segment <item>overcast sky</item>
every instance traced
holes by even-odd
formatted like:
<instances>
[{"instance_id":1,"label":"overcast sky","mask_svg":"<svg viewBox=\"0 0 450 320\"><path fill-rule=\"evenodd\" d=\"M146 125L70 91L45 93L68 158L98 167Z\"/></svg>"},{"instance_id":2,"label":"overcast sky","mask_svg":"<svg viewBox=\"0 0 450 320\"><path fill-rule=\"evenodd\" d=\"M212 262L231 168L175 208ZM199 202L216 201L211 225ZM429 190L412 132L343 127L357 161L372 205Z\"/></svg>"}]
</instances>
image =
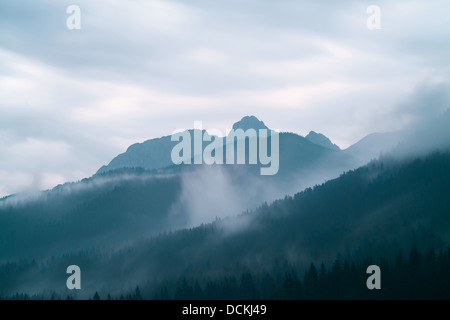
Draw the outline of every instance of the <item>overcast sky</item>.
<instances>
[{"instance_id":1,"label":"overcast sky","mask_svg":"<svg viewBox=\"0 0 450 320\"><path fill-rule=\"evenodd\" d=\"M89 176L133 143L168 134L179 128L192 128L195 120L202 120L205 128L217 128L224 131L245 115L255 115L270 127L305 135L311 130L323 133L343 149L372 132L396 131L424 116L434 115L449 107L450 53L450 2L446 0L415 1L409 0L384 1L218 0L71 0L0 1L0 196L23 191L50 188L57 184ZM81 29L69 30L66 25L68 5L79 5L81 12ZM381 30L368 30L366 23L370 15L366 11L371 4L381 8Z\"/></svg>"}]
</instances>

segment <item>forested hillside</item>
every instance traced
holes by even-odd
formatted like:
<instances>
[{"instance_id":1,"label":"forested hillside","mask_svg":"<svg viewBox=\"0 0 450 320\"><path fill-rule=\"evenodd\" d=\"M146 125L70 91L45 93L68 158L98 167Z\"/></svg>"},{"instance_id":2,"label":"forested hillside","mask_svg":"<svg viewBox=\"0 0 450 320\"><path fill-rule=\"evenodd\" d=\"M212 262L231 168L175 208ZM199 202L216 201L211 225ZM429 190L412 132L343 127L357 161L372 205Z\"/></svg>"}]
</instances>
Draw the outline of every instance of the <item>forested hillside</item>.
<instances>
[{"instance_id":1,"label":"forested hillside","mask_svg":"<svg viewBox=\"0 0 450 320\"><path fill-rule=\"evenodd\" d=\"M436 152L425 157L406 161L402 161L385 158L344 174L339 178L270 204L265 204L256 210L194 228L164 234L148 239L136 241L124 248L113 251L91 251L75 252L43 261L20 262L2 265L0 273L3 295L9 295L15 292L37 293L54 291L64 295L69 292L65 288L65 267L71 264L78 264L83 271L84 297L97 291L104 297L106 292L115 297L139 286L147 296L166 281L171 290L167 298L181 298L173 284L183 278L189 279L190 286L198 282L203 293L209 281L219 286L227 278L240 279L242 274L248 274L261 286L263 276L284 265L279 274L285 275L290 269L294 270L299 282L314 263L316 270L323 262L325 270L332 270L336 263L350 266L355 265L353 271L365 278L365 266L369 260L378 261L383 260L389 271L396 263L400 252L406 254L413 248L417 248L407 260L414 265L414 252L421 252L425 254L423 261L433 264L434 259L428 251L433 249L436 254L449 245L450 215L450 200L447 193L450 188L450 154ZM413 273L424 278L432 269L425 267ZM313 297L314 293L299 292L297 297ZM32 291L27 285L26 278L34 279ZM347 282L344 273L338 276L330 271L340 281ZM445 266L446 257L443 250L440 267ZM435 272L433 276L444 277L443 273ZM405 285L412 286L412 280Z\"/></svg>"}]
</instances>

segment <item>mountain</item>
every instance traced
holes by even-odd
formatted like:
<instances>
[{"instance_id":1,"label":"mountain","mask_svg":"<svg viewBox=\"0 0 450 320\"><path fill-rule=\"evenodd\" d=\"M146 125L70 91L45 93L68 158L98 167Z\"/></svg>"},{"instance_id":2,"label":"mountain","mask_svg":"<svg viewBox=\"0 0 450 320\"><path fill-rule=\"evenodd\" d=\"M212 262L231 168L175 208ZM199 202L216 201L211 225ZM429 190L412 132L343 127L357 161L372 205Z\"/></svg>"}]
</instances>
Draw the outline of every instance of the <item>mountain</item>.
<instances>
[{"instance_id":1,"label":"mountain","mask_svg":"<svg viewBox=\"0 0 450 320\"><path fill-rule=\"evenodd\" d=\"M162 174L178 174L182 177L182 185L179 197L179 203L174 206L189 216L194 215L186 212L191 210L203 212L204 221L200 221L196 218L192 221L199 222L210 221L216 215L208 214L203 207L210 206L221 208L219 216L225 216L253 208L262 202L273 200L336 177L343 171L355 168L352 162L352 156L319 145L299 135L293 133L281 132L279 136L279 168L274 176L260 176L261 168L267 166L260 163L256 165L249 165L249 147L245 148L245 165L184 165L174 165L171 159L171 150L180 142L171 140L169 136L150 140L130 146L125 153L118 155L107 165L99 169L98 174L125 168L143 168L147 170L157 170ZM190 194L193 187L201 194L211 194L212 190L219 192L226 190L234 200L234 207L228 207L218 196L210 196L217 201L194 200L200 197L196 194ZM256 130L263 129L269 129L265 124L254 116L246 116L233 125L233 129L247 130L251 128ZM223 145L223 163L226 163L227 146L223 137L212 137ZM194 136L194 130L188 130L191 142L195 141ZM237 145L232 146L236 163ZM209 145L205 140L202 144L202 151ZM194 156L194 142L191 143L191 155ZM258 146L259 137L255 137L256 141ZM202 208L199 203L205 204Z\"/></svg>"},{"instance_id":2,"label":"mountain","mask_svg":"<svg viewBox=\"0 0 450 320\"><path fill-rule=\"evenodd\" d=\"M125 153L120 154L113 159L111 161L108 165L102 166L96 173L101 173L122 168L136 168L138 167L151 170L154 169L162 169L173 165L171 158L171 151L178 141L171 141L171 136L164 136L164 137L152 139L146 141L142 143L137 143L130 146ZM245 116L239 121L233 124L233 129L243 129L244 131L250 128L257 130L262 129L268 129L263 122L259 120L254 116ZM189 130L189 131L193 140L193 130Z\"/></svg>"},{"instance_id":3,"label":"mountain","mask_svg":"<svg viewBox=\"0 0 450 320\"><path fill-rule=\"evenodd\" d=\"M346 149L342 151L350 156L354 159L358 165L362 165L374 159L376 159L383 153L391 153L398 145L403 139L402 133L398 132L386 133L373 133L366 136L362 139L357 142Z\"/></svg>"},{"instance_id":4,"label":"mountain","mask_svg":"<svg viewBox=\"0 0 450 320\"><path fill-rule=\"evenodd\" d=\"M313 131L310 131L308 135L305 138L311 142L315 144L329 149L338 151L340 149L337 145L332 143L329 138L320 133L317 133Z\"/></svg>"},{"instance_id":5,"label":"mountain","mask_svg":"<svg viewBox=\"0 0 450 320\"><path fill-rule=\"evenodd\" d=\"M341 172L355 167L349 154L340 154L330 151L339 151L338 147L334 145L325 136L311 132L306 138L293 133L283 133L279 133L280 169L272 180L279 180L284 177L298 174L311 176L311 172L316 171L317 180L307 176L302 179L307 183L315 184L337 176ZM171 140L169 135L161 138L148 140L142 143L134 144L128 148L126 152L117 156L107 165L101 167L97 173L104 173L113 170L124 168L142 168L151 170L156 169L163 170L167 169L172 170L174 165L171 159L171 150L180 142ZM245 116L239 121L233 124L233 129L240 129L244 130L253 129L259 134L259 129L270 129L261 121L254 116ZM226 162L225 158L226 148L225 138L213 136L213 140L218 140L224 146L223 153L223 162ZM255 166L246 166L245 171L254 175L258 174ZM195 130L188 130L193 143ZM204 151L208 143L204 141L200 150ZM248 148L246 148L246 163L249 162ZM194 148L192 142L191 151L192 158L194 154ZM233 146L235 157L237 153L237 146ZM283 192L297 191L284 188ZM300 188L308 186L303 183ZM229 166L225 166L226 170L230 170Z\"/></svg>"},{"instance_id":6,"label":"mountain","mask_svg":"<svg viewBox=\"0 0 450 320\"><path fill-rule=\"evenodd\" d=\"M67 251L115 246L144 237L198 225L253 209L265 202L271 202L339 176L343 172L353 169L377 157L381 151L389 150L387 146L393 147L388 156L401 155L398 160L418 155L419 150L431 151L438 147L450 146L450 136L448 126L449 112L443 116L406 133L399 134L375 134L367 137L344 151L334 150L313 143L308 139L293 133L279 133L279 169L276 175L260 176L260 165L174 165L170 159L171 145L170 137L163 137L130 146L126 152L112 160L109 166L90 178L74 183L65 184L31 198L25 195L16 195L0 200L0 261L33 256L57 255ZM265 124L254 117L245 117L233 127L247 129L251 126L266 129ZM34 247L28 246L33 241ZM194 131L189 131L191 137Z\"/></svg>"},{"instance_id":7,"label":"mountain","mask_svg":"<svg viewBox=\"0 0 450 320\"><path fill-rule=\"evenodd\" d=\"M174 165L164 160L158 163L161 150L169 154L168 137L150 140L130 147L120 158L122 162L79 182L65 184L32 197L18 194L0 200L0 296L17 292L38 293L56 291L66 279L63 271L68 265L75 264L88 271L81 296L100 290L118 293L117 289L144 284L148 293L165 283L175 292L181 277L189 277L205 287L211 279L235 278L242 274L260 279L265 274L273 275L272 270L290 270L288 266L295 266L297 272L304 272L311 263L318 264L322 262L329 267L340 257L363 264L373 258L394 259L398 251L409 251L414 244L421 250L439 250L450 244L450 226L448 194L450 177L450 137L447 114L396 134L377 134L367 137L347 150L332 150L293 133L279 132L279 172L275 175L260 175L259 165L244 164L208 165ZM253 117L244 117L234 128L265 128L265 124ZM380 151L385 151L390 144L393 148L376 160L355 170L355 164ZM188 130L191 139L195 130Z\"/></svg>"},{"instance_id":8,"label":"mountain","mask_svg":"<svg viewBox=\"0 0 450 320\"><path fill-rule=\"evenodd\" d=\"M186 226L187 217L171 211L172 206L176 203L181 191L181 177L174 175L158 175L142 169L122 169L117 171L96 175L76 183L68 183L37 195L31 199L21 195L15 195L0 201L0 262L15 259L24 259L31 256L37 259L85 249L117 247L131 240Z\"/></svg>"},{"instance_id":9,"label":"mountain","mask_svg":"<svg viewBox=\"0 0 450 320\"><path fill-rule=\"evenodd\" d=\"M437 117L425 118L410 125L401 131L382 133L373 133L368 135L356 143L342 151L354 159L354 164L358 166L362 165L373 159L377 159L382 154L401 159L420 156L438 150L447 150L450 146L450 109L448 109Z\"/></svg>"},{"instance_id":10,"label":"mountain","mask_svg":"<svg viewBox=\"0 0 450 320\"><path fill-rule=\"evenodd\" d=\"M101 173L122 168L136 168L138 167L151 170L154 169L161 169L173 166L171 158L171 152L174 147L179 141L171 141L171 136L164 136L164 137L148 140L142 143L137 143L132 145L123 153L112 159L110 163L100 168L97 173ZM259 129L265 129L270 130L265 124L254 116L246 116L232 125L233 130L240 129L245 131L249 129L255 129L257 134L259 134ZM288 140L291 142L293 137L298 140L303 140L304 138L295 134L291 134L285 133L280 139L280 145L287 145L283 140ZM191 141L194 141L194 130L188 130L191 137ZM206 148L207 142L203 142L202 151ZM293 150L296 153L307 153L301 150ZM223 142L223 138L212 136ZM312 142L312 144L325 147L315 142ZM195 154L192 146L191 155ZM300 144L294 144L298 146ZM291 136L288 138L284 137Z\"/></svg>"},{"instance_id":11,"label":"mountain","mask_svg":"<svg viewBox=\"0 0 450 320\"><path fill-rule=\"evenodd\" d=\"M331 150L319 146L298 135L290 133L280 133L279 162L279 172L273 176L260 176L259 165L174 165L170 157L173 146L179 142L172 142L169 136L150 140L130 146L125 153L119 155L92 177L73 183L68 183L42 193L33 198L17 195L0 200L0 260L17 259L29 256L42 257L48 254L55 255L87 248L116 246L143 236L150 236L172 230L194 226L212 221L217 217L231 216L256 207L262 202L271 201L338 175L343 170L335 166L340 162L345 164L345 159L339 159ZM265 124L254 116L243 118L232 127L246 130L250 128L266 129ZM193 137L194 131L189 129L188 134ZM35 243L33 247L27 246L31 242Z\"/></svg>"},{"instance_id":12,"label":"mountain","mask_svg":"<svg viewBox=\"0 0 450 320\"><path fill-rule=\"evenodd\" d=\"M170 157L172 148L177 144L171 141L171 136L164 136L164 137L148 140L142 143L137 143L130 146L125 153L120 154L113 159L111 161L108 165L102 166L96 173L101 173L122 168L135 168L140 167L146 169L155 169L167 167L173 164Z\"/></svg>"},{"instance_id":13,"label":"mountain","mask_svg":"<svg viewBox=\"0 0 450 320\"><path fill-rule=\"evenodd\" d=\"M403 132L391 133L375 133L367 136L343 151L328 138L322 134L311 131L305 138L294 133L280 133L280 170L277 178L288 175L303 176L299 179L306 182L299 187L303 188L335 177L342 172L363 165L369 161L375 159L383 153L390 153L406 136ZM109 164L101 167L97 173L101 173L124 168L142 168L150 170L157 170L173 169L174 165L171 158L171 151L177 145L179 141L171 141L170 135L159 138L153 139L131 145L125 152L112 159ZM252 115L245 117L233 124L232 128L246 130L251 128L256 130L263 129L270 129L259 119ZM194 141L194 130L188 130L192 141ZM224 138L218 137L212 138L224 143ZM202 151L207 147L207 142L203 142ZM284 192L293 192L288 188L284 188ZM252 171L253 168L247 168L246 171ZM191 147L192 156L195 150ZM248 161L248 152L245 157ZM224 150L224 163L225 161L225 148Z\"/></svg>"},{"instance_id":14,"label":"mountain","mask_svg":"<svg viewBox=\"0 0 450 320\"><path fill-rule=\"evenodd\" d=\"M270 285L271 281L285 283L277 278L282 270L294 270L295 278L304 274L313 262L317 266L323 262L325 267L335 273L344 268L350 275L356 272L365 275L365 269L351 270L348 266L356 263L364 267L381 258L393 261L397 258L399 266L403 264L400 252L408 252L414 245L417 249L412 254L410 260L417 265L420 254L415 252L433 249L437 252L450 244L450 203L447 195L450 188L450 153L437 153L406 161L401 161L385 158L344 174L336 179L276 201L270 205L264 204L258 208L235 217L220 219L215 222L134 242L109 254L93 251L61 256L51 260L42 268L38 263L4 264L0 269L1 294L10 294L16 292L33 292L34 283L19 279L44 279L38 285L40 292L55 290L66 280L59 270L65 270L67 265L77 263L84 270L89 270L89 276L83 279L84 290L79 294L92 296L95 291L119 295L125 285L131 290L138 285L152 298L157 290L169 287L172 295L182 283L176 281L186 278L204 288L218 279L235 279L242 275L255 281L265 275L264 285ZM383 262L383 275L389 275L390 265ZM383 285L389 285L391 278L383 276ZM406 278L399 286L412 285ZM365 278L357 278L361 286L365 285ZM335 281L346 281L344 276ZM418 268L414 274L419 278ZM332 288L337 291L341 286ZM236 296L225 296L229 299Z\"/></svg>"},{"instance_id":15,"label":"mountain","mask_svg":"<svg viewBox=\"0 0 450 320\"><path fill-rule=\"evenodd\" d=\"M232 125L233 130L240 129L244 130L245 131L249 129L254 129L257 131L260 129L270 129L263 123L265 122L261 121L254 116L250 116L246 116L244 117L239 121L233 124L233 127Z\"/></svg>"},{"instance_id":16,"label":"mountain","mask_svg":"<svg viewBox=\"0 0 450 320\"><path fill-rule=\"evenodd\" d=\"M154 274L178 277L184 274L211 276L220 271L233 270L233 266L241 265L251 270L272 268L274 261L286 259L304 270L313 262L331 264L339 254L343 258L360 260L379 257L394 257L401 251L407 251L414 245L422 251L432 248L439 250L450 245L450 205L447 194L450 189L450 153L436 153L407 161L383 159L346 173L336 179L276 201L270 205L264 204L257 209L237 217L226 219L204 226L143 242L137 246L144 254L146 263L141 262L130 263L132 270L137 266L151 270L148 274ZM130 261L125 254L116 260ZM170 257L162 258L163 252L171 252ZM176 266L167 271L166 265Z\"/></svg>"}]
</instances>

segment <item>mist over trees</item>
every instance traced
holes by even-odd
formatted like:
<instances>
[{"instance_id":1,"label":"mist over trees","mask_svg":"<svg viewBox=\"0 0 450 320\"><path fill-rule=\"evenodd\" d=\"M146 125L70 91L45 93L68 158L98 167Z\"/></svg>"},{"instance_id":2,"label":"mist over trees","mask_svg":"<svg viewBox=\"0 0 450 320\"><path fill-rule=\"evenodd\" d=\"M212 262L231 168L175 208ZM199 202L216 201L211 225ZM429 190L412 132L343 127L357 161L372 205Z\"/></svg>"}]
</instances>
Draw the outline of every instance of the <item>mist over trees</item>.
<instances>
[{"instance_id":1,"label":"mist over trees","mask_svg":"<svg viewBox=\"0 0 450 320\"><path fill-rule=\"evenodd\" d=\"M434 264L430 251L441 257L440 269L445 265L446 249L449 244L450 202L447 194L450 189L450 152L437 152L407 162L385 157L358 169L347 172L336 179L284 198L234 217L218 219L214 222L189 229L170 231L148 238L143 238L116 249L103 248L82 251L74 250L46 259L31 259L1 264L0 271L1 295L11 298L15 293L42 296L54 292L61 297L75 294L65 288L65 268L73 263L79 265L83 273L83 289L75 298L91 299L97 291L102 299L109 295L115 298L125 297L138 285L145 298L180 299L191 291L203 297L208 294L213 298L214 287L230 286L233 297L242 298L242 283L249 283L247 297L264 296L265 276L274 275L273 270L279 268L281 277L291 277L294 284L292 298L326 298L319 286L309 284L314 275L304 277L313 264L318 274L325 268L329 281L339 283L355 283L347 277L350 273L360 274L363 280L367 278L364 267L370 261L379 261L383 271L383 285L389 278L389 270L394 270L398 259L412 263L418 259L428 267L420 267L415 274L429 274L428 264ZM408 252L415 247L421 258L398 258L399 252ZM413 291L402 291L398 285L392 293L392 299ZM433 287L419 292L429 292L430 296L440 295L442 290ZM337 260L342 267L347 273L331 273ZM403 279L399 276L407 271L392 271L394 279ZM343 296L353 297L361 289L357 288ZM344 293L327 293L333 298ZM280 291L282 281L274 280ZM436 270L432 275L446 277Z\"/></svg>"}]
</instances>

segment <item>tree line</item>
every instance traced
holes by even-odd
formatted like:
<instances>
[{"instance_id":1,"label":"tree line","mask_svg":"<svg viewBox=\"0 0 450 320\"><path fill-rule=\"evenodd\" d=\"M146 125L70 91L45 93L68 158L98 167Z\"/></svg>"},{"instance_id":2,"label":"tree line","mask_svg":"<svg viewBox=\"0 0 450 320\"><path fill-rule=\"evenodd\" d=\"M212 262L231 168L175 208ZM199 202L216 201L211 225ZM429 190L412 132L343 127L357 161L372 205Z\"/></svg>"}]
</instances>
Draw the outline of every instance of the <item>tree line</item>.
<instances>
[{"instance_id":1,"label":"tree line","mask_svg":"<svg viewBox=\"0 0 450 320\"><path fill-rule=\"evenodd\" d=\"M276 262L271 271L261 272L253 272L249 269L242 270L241 274L229 274L214 278L204 279L184 276L177 279L166 279L159 281L157 285L153 284L138 286L133 290L116 295L106 292L95 292L89 300L248 300L266 299L271 300L322 300L347 299L352 300L365 299L450 299L450 247L441 251L429 250L423 254L414 246L407 256L400 252L392 261L381 257L377 262L370 259L358 262L350 262L346 259L337 258L334 263L327 267L322 263L318 265L311 263L305 272L301 272L286 261ZM31 295L24 293L17 293L13 295L0 297L7 300L74 300L73 294L64 295L55 293L47 294ZM369 276L366 272L367 266L377 264L381 270L381 290L369 290L366 285L366 281Z\"/></svg>"}]
</instances>

